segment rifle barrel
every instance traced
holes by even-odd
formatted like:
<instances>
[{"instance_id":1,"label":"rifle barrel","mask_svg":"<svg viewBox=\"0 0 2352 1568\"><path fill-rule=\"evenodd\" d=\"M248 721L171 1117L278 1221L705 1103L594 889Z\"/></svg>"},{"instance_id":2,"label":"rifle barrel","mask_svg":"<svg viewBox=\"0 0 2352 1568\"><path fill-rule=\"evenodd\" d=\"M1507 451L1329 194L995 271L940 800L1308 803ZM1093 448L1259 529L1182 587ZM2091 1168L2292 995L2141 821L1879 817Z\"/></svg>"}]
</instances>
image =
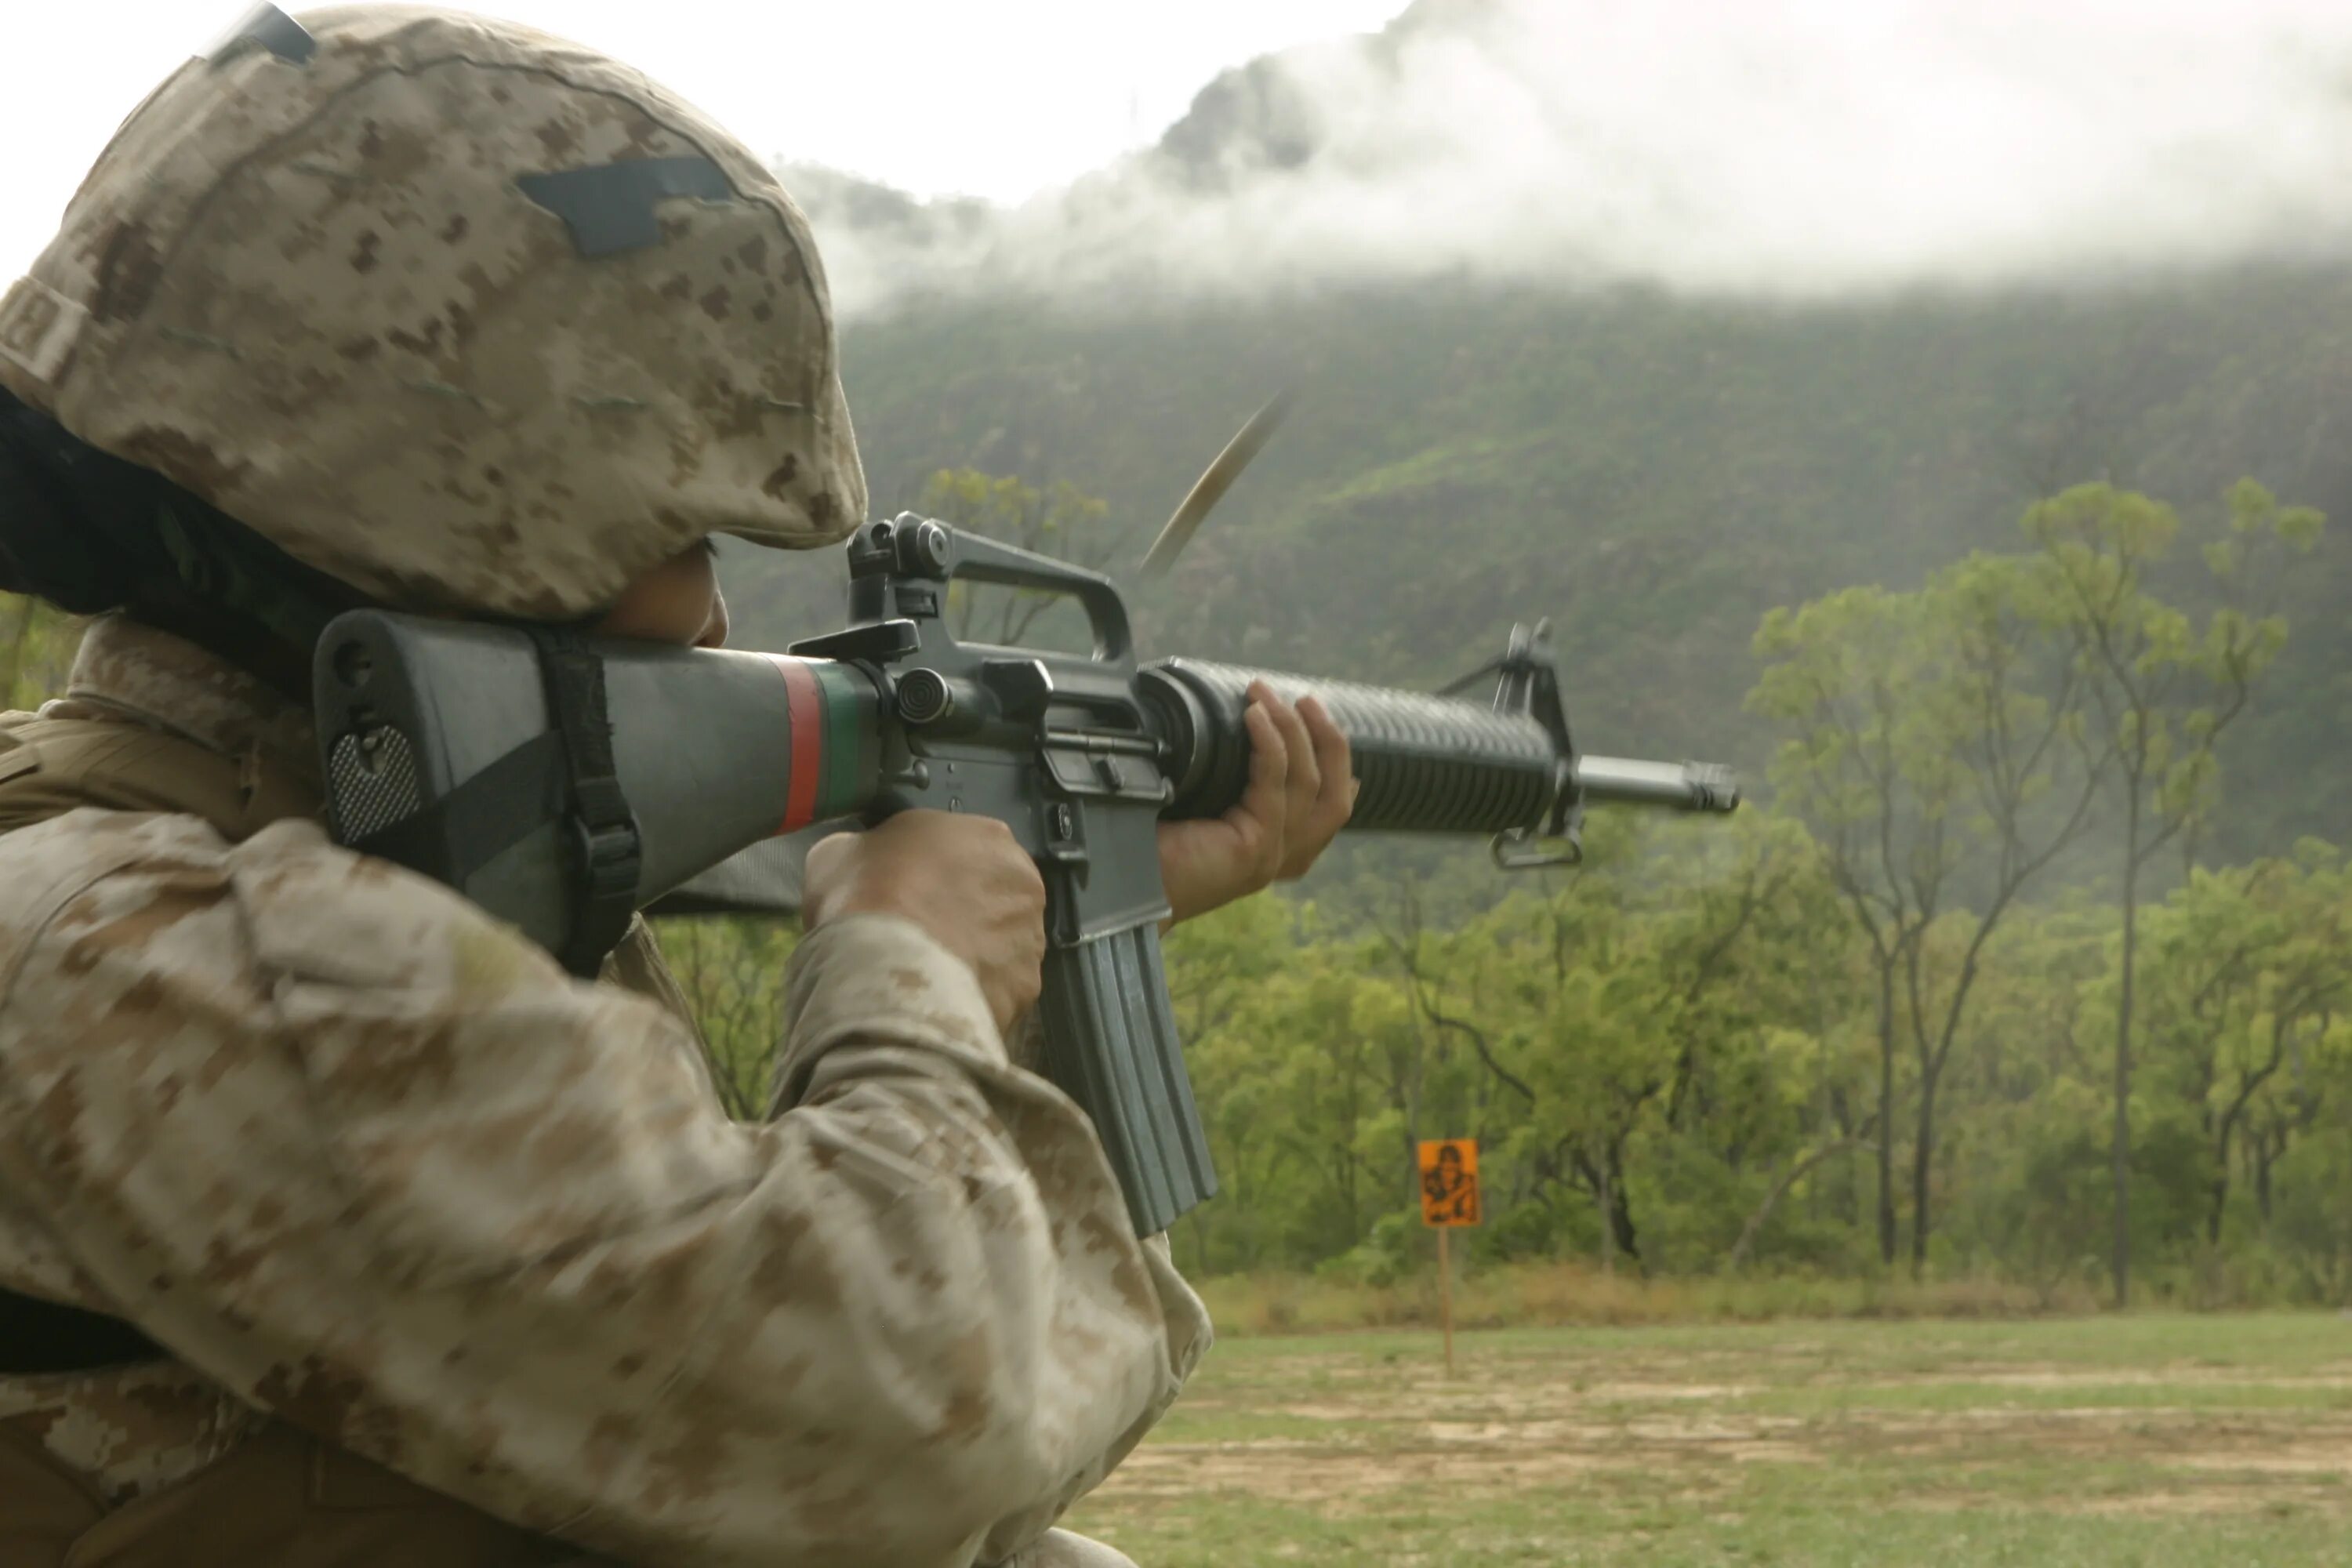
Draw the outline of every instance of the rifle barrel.
<instances>
[{"instance_id":1,"label":"rifle barrel","mask_svg":"<svg viewBox=\"0 0 2352 1568\"><path fill-rule=\"evenodd\" d=\"M1249 742L1241 720L1249 685L1262 680L1288 701L1310 695L1319 699L1350 742L1360 788L1350 832L1490 833L1542 826L1570 776L1559 742L1541 722L1473 700L1177 658L1150 664L1142 670L1171 755L1175 797L1167 815L1177 817L1214 816L1238 801L1248 779ZM1740 799L1735 774L1721 765L1578 755L1571 761L1585 803L1728 813Z\"/></svg>"},{"instance_id":2,"label":"rifle barrel","mask_svg":"<svg viewBox=\"0 0 2352 1568\"><path fill-rule=\"evenodd\" d=\"M1588 804L1618 804L1667 807L1687 811L1728 812L1737 806L1740 798L1736 774L1721 765L1699 763L1667 763L1585 754L1577 758L1576 774Z\"/></svg>"}]
</instances>

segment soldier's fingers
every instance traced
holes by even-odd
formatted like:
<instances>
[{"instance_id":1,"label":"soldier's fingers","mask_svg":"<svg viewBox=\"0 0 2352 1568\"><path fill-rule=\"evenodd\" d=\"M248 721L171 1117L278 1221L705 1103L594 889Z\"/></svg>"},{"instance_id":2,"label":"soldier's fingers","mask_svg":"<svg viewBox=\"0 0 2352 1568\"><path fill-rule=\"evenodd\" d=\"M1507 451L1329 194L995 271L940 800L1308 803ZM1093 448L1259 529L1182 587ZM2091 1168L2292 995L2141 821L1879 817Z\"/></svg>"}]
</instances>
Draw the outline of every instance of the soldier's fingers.
<instances>
[{"instance_id":1,"label":"soldier's fingers","mask_svg":"<svg viewBox=\"0 0 2352 1568\"><path fill-rule=\"evenodd\" d=\"M1251 743L1250 778L1241 800L1223 815L1223 819L1234 831L1249 864L1262 873L1260 880L1269 879L1280 864L1288 754L1270 713L1254 700L1244 710L1244 721Z\"/></svg>"},{"instance_id":2,"label":"soldier's fingers","mask_svg":"<svg viewBox=\"0 0 2352 1568\"><path fill-rule=\"evenodd\" d=\"M1302 876L1349 820L1360 785L1353 775L1350 743L1318 700L1310 697L1301 701L1298 710L1311 742L1319 787L1307 808L1286 826L1286 877Z\"/></svg>"},{"instance_id":3,"label":"soldier's fingers","mask_svg":"<svg viewBox=\"0 0 2352 1568\"><path fill-rule=\"evenodd\" d=\"M1286 859L1321 791L1323 777L1312 735L1299 710L1269 692L1267 705L1282 738L1286 754L1286 773L1283 832Z\"/></svg>"},{"instance_id":4,"label":"soldier's fingers","mask_svg":"<svg viewBox=\"0 0 2352 1568\"><path fill-rule=\"evenodd\" d=\"M1279 879L1285 873L1296 825L1304 817L1320 781L1314 769L1313 749L1304 725L1294 708L1261 682L1254 691L1255 702L1268 714L1286 755L1286 773L1279 816L1268 824L1274 831L1268 856L1259 870L1264 882Z\"/></svg>"}]
</instances>

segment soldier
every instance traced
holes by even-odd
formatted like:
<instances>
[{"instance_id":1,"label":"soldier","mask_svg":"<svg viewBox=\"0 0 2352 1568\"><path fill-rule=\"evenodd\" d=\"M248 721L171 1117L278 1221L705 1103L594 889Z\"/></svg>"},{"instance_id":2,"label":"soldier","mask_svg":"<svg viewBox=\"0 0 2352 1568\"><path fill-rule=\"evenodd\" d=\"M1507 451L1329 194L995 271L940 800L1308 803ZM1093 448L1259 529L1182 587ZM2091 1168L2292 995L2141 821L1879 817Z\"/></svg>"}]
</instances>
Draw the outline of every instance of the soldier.
<instances>
[{"instance_id":1,"label":"soldier","mask_svg":"<svg viewBox=\"0 0 2352 1568\"><path fill-rule=\"evenodd\" d=\"M308 718L306 651L326 617L352 604L575 624L687 645L725 636L709 536L805 549L841 540L866 509L822 273L804 219L754 156L693 109L611 59L514 26L404 8L358 5L295 22L268 8L160 88L120 130L70 205L61 233L0 308L0 586L96 613L62 700L0 724L0 1562L16 1565L520 1565L594 1552L656 1564L1125 1563L1051 1522L1126 1454L1175 1395L1209 1339L1202 1310L1157 1243L1137 1243L1093 1131L1067 1098L1008 1061L1003 1036L1037 994L1043 897L1035 869L997 823L916 813L812 852L772 1120L730 1122L642 921L590 984L446 889L329 842ZM1303 870L1347 816L1349 760L1328 717L1260 698L1251 794L1228 821L1167 830L1162 866L1180 914Z\"/></svg>"}]
</instances>

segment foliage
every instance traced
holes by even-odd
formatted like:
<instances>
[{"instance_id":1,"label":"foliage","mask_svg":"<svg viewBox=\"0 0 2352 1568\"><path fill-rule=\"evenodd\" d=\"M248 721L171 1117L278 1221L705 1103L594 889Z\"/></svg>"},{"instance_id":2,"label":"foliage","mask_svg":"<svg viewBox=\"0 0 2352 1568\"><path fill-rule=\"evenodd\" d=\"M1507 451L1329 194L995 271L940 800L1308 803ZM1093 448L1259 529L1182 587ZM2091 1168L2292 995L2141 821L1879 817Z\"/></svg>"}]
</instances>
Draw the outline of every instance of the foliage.
<instances>
[{"instance_id":1,"label":"foliage","mask_svg":"<svg viewBox=\"0 0 2352 1568\"><path fill-rule=\"evenodd\" d=\"M797 926L747 917L677 919L662 922L660 943L700 1028L716 1089L730 1114L742 1121L762 1117L769 1103L772 1061L784 1028L782 975L798 936Z\"/></svg>"},{"instance_id":2,"label":"foliage","mask_svg":"<svg viewBox=\"0 0 2352 1568\"><path fill-rule=\"evenodd\" d=\"M39 600L0 593L0 710L30 709L47 697L61 692L78 635L74 621Z\"/></svg>"},{"instance_id":3,"label":"foliage","mask_svg":"<svg viewBox=\"0 0 2352 1568\"><path fill-rule=\"evenodd\" d=\"M1430 1246L1413 1208L1412 1144L1441 1134L1481 1139L1488 1223L1465 1240L1470 1296L1540 1300L1545 1279L1596 1278L1633 1300L1672 1284L1708 1301L1981 1299L2047 1308L2083 1300L2120 1215L2146 1301L2352 1303L2352 868L2317 838L2231 865L2213 858L2224 731L2285 639L2264 575L2318 536L2318 517L2243 485L2201 561L2207 584L2187 595L2162 549L2194 526L2149 499L2100 487L2066 492L2028 514L2032 550L1962 559L1911 591L1847 589L1770 615L1759 637L1752 716L1783 734L1771 806L1697 826L1596 816L1580 868L1504 884L1475 850L1415 845L1317 880L1310 898L1248 900L1173 931L1170 979L1224 1191L1177 1227L1176 1255L1196 1275L1297 1281L1280 1289L1410 1304L1424 1294ZM665 942L708 1038L719 1092L738 1117L763 1113L793 931L753 921L672 921ZM943 472L933 502L1005 536L1080 554L1104 538L1103 508L1079 492ZM16 704L60 686L71 628L35 605L0 599L0 652ZM2168 847L2182 869L2124 901L2080 869L2131 845ZM2149 832L2076 844L2085 813L2110 825L2137 800ZM2106 1045L2128 1026L2138 1070L2119 1101ZM1907 1231L1912 1283L1889 1279L1893 1231ZM2119 1152L2134 1200L2120 1209L2111 1177Z\"/></svg>"},{"instance_id":4,"label":"foliage","mask_svg":"<svg viewBox=\"0 0 2352 1568\"><path fill-rule=\"evenodd\" d=\"M1045 483L1067 475L1107 500L1129 564L1213 453L1275 388L1296 390L1295 414L1202 530L1169 583L1138 594L1146 649L1432 687L1494 655L1509 621L1554 618L1581 737L1605 753L1724 757L1761 774L1769 727L1741 709L1755 674L1747 646L1762 615L1864 582L1908 590L1972 549L2015 550L2020 509L2086 478L2178 499L2189 526L2244 472L2337 516L2352 511L2352 268L2314 266L2147 274L2090 285L1769 305L1625 289L1509 288L1462 282L1327 289L1254 302L1143 300L1064 310L989 295L940 299L845 325L842 365L879 513L914 504L936 470L969 466ZM2352 843L2338 737L2352 732L2351 531L2336 530L2285 586L2296 632L2267 691L2234 731L2231 809L2212 828L2214 852L2231 859L2282 852L2305 832ZM738 618L761 647L831 626L839 616L821 559L749 550L739 555L762 580Z\"/></svg>"},{"instance_id":5,"label":"foliage","mask_svg":"<svg viewBox=\"0 0 2352 1568\"><path fill-rule=\"evenodd\" d=\"M1937 574L1918 593L1857 587L1764 619L1755 647L1767 665L1748 705L1789 731L1770 773L1783 808L1804 818L1822 846L1828 874L1864 945L1872 976L1878 1065L1878 1106L1870 1129L1878 1154L1877 1232L1882 1261L1893 1263L1896 1247L1895 1138L1898 1039L1908 1043L1915 1077L1912 1269L1926 1266L1938 1091L1991 943L2022 894L2082 831L2102 779L2102 765L2080 751L2084 680L2053 639L2034 635L2052 620L2053 588L2035 561L1977 555ZM1958 905L1973 890L1974 910Z\"/></svg>"},{"instance_id":6,"label":"foliage","mask_svg":"<svg viewBox=\"0 0 2352 1568\"><path fill-rule=\"evenodd\" d=\"M1577 1268L1642 1293L1684 1281L1727 1303L1771 1294L1896 1300L1889 1267L1905 1260L1916 1302L1974 1290L2045 1310L2086 1300L2118 1229L2145 1265L2140 1298L2200 1303L2352 1300L2352 1232L2331 1202L2352 1163L2352 868L2319 840L2238 867L2189 867L2160 899L2129 874L2159 846L2193 852L2221 799L2219 739L2284 641L2284 620L2262 600L2263 573L2317 536L2318 517L2242 485L2208 550L2209 608L2193 613L2158 591L2165 551L2185 528L2170 507L2108 487L2081 487L2028 510L2029 551L1969 555L1909 591L1853 587L1765 617L1750 710L1780 732L1772 807L1696 826L1596 816L1580 867L1505 886L1459 851L1408 849L1316 883L1312 899L1244 900L1171 933L1170 981L1223 1191L1176 1227L1176 1255L1195 1275L1288 1280L1267 1301L1302 1293L1417 1313L1429 1280L1411 1172L1421 1138L1479 1138L1487 1222L1467 1242L1473 1296ZM757 1107L785 941L753 925L699 925L670 942L739 1112ZM1097 537L1097 507L967 472L936 476L936 508L1047 546ZM2111 847L2126 853L2121 901L2057 879L2068 854L2095 867ZM2139 1074L2117 1101L2111 1050L2137 984ZM2121 837L2084 835L2137 809Z\"/></svg>"},{"instance_id":7,"label":"foliage","mask_svg":"<svg viewBox=\"0 0 2352 1568\"><path fill-rule=\"evenodd\" d=\"M1832 887L1823 855L1794 821L1759 816L1704 877L1675 865L1692 847L1643 844L1542 894L1521 894L1454 931L1414 930L1409 910L1391 910L1382 938L1327 934L1325 913L1260 900L1182 929L1171 945L1175 984L1218 996L1192 1029L1192 1058L1227 1192L1179 1228L1180 1257L1203 1273L1314 1267L1360 1291L1427 1277L1405 1172L1413 1138L1469 1133L1484 1140L1490 1221L1471 1245L1478 1267L1566 1258L1677 1279L1738 1270L1875 1278L1874 1173L1867 1141L1876 1066L1869 954ZM2163 981L2150 990L2143 1100L2134 1123L2135 1239L2151 1270L2143 1296L2195 1302L2352 1300L2352 1235L2327 1194L2352 1156L2352 1029L2340 1005L2352 975L2352 883L2335 854L2312 845L2301 859L2201 874L2149 912ZM2095 1041L2112 1016L2119 954L2113 909L2027 905L1978 952L1977 1003L1954 1029L1938 1140L1922 1165L1944 1225L1918 1268L1936 1279L2004 1279L2045 1306L2079 1301L2097 1276L2110 1224L2106 1072ZM1930 971L1949 976L1980 926L1963 913L1923 937ZM1897 1103L1918 1093L1917 1063L1897 1060Z\"/></svg>"},{"instance_id":8,"label":"foliage","mask_svg":"<svg viewBox=\"0 0 2352 1568\"><path fill-rule=\"evenodd\" d=\"M2286 643L2286 619L2276 612L2273 578L2287 552L2308 553L2319 539L2322 519L2311 508L2282 508L2263 486L2243 479L2229 493L2227 528L2202 551L2219 601L2200 629L2190 613L2158 596L2150 583L2180 529L2171 508L2105 484L2078 486L2028 510L2023 527L2037 545L2053 623L2073 652L2071 673L2085 694L2084 744L2121 799L2121 940L2113 1035L2111 1269L2117 1303L2127 1300L2133 1232L2130 1217L2135 998L2142 875L2156 854L2178 840L2189 856L2217 811L2220 740L2250 706L2256 685Z\"/></svg>"}]
</instances>

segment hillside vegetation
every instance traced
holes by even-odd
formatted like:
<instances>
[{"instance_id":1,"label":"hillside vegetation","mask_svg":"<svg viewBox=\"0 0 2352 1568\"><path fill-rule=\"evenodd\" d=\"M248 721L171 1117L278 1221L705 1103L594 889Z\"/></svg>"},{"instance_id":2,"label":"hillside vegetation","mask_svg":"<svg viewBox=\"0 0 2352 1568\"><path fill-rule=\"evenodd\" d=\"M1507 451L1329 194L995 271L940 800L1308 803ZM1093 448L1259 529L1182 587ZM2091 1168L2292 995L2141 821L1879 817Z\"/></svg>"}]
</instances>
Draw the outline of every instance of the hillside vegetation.
<instances>
[{"instance_id":1,"label":"hillside vegetation","mask_svg":"<svg viewBox=\"0 0 2352 1568\"><path fill-rule=\"evenodd\" d=\"M1188 935L1175 961L1227 1192L1178 1237L1195 1268L1324 1266L1359 1282L1386 1279L1415 1255L1406 1152L1415 1137L1476 1132L1496 1146L1498 1207L1479 1258L1609 1257L1675 1276L1741 1263L1847 1273L1897 1265L2091 1289L2113 1248L2116 1041L2142 1058L2127 1096L2132 1243L2162 1299L2345 1300L2352 1237L2324 1212L2343 1158L2347 900L2329 843L2352 839L2352 799L2335 781L2352 709L2352 277L2274 266L2099 288L1801 308L1476 285L1331 291L1250 304L932 298L846 329L845 366L880 511L941 501L938 470L966 466L1104 496L1109 557L1125 570L1211 453L1272 389L1293 388L1297 410L1165 584L1137 587L1148 647L1427 687L1481 661L1514 619L1555 619L1580 739L1595 751L1729 760L1786 822L1752 837L1666 834L1638 850L1607 832L1594 870L1495 909L1505 886L1467 851L1345 855L1312 886L1315 906ZM2231 490L2242 476L2336 519L2273 584L2284 644L2219 742L2194 822L2138 858L2137 922L2120 919L2125 797L2093 788L2081 826L1990 921L1994 839L1941 842L1934 898L1895 921L1877 956L1856 912L1834 779L1791 798L1779 749L1822 729L1827 710L1757 700L1773 667L1818 657L1864 680L1873 615L1927 702L1938 652L1929 588L1972 552L2032 557L2028 511L2085 479L2175 502L2185 537L2144 562L2147 591L2198 620L2221 601L2200 549L2227 535ZM826 571L736 553L751 636L782 637L837 616ZM1811 604L1811 653L1758 643L1768 616ZM2140 955L2136 1011L2119 1016L2126 923ZM2066 658L2045 631L2032 659L2051 679ZM1938 734L1898 703L1884 723Z\"/></svg>"},{"instance_id":2,"label":"hillside vegetation","mask_svg":"<svg viewBox=\"0 0 2352 1568\"><path fill-rule=\"evenodd\" d=\"M1757 265L1743 298L1692 292L1703 273L1642 248L1684 220L1733 249L1744 233L1684 214L1743 160L1689 157L1751 102L1689 105L1689 132L1575 82L1554 55L1615 37L1606 18L1517 0L1417 0L1380 33L1310 44L1224 71L1155 144L1012 210L967 200L925 202L824 169L789 168L850 311L843 359L879 513L914 505L935 470L969 468L1106 497L1129 563L1213 452L1276 389L1292 390L1297 411L1144 614L1159 649L1212 649L1286 668L1432 683L1488 658L1512 618L1555 618L1583 732L1597 751L1723 756L1759 772L1767 734L1738 713L1755 673L1748 644L1765 613L1858 583L1908 588L1973 548L2017 549L2024 507L2076 482L2112 481L2210 521L2241 477L2336 517L2352 516L2352 271L2310 260L2190 268L2180 237L2133 249L2123 220L2065 216L2025 166L2004 182L2043 213L2042 284L1907 289L1895 274L1832 300L1801 271ZM2352 530L2338 529L2288 596L2294 643L2227 753L2238 787L2211 842L2236 857L2287 848L2298 834L2352 835L2352 802L2328 767L2352 717ZM753 562L752 629L781 637L837 615L833 577ZM1720 48L1761 50L1753 70L1804 73L1817 57L1779 30L1727 28ZM1528 112L1530 145L1484 142L1481 90ZM1962 228L1922 277L1967 278L1976 241ZM2315 255L2326 238L2275 228L2243 254ZM2239 149L2246 180L2262 177L2267 141ZM1610 278L1682 278L1680 290Z\"/></svg>"},{"instance_id":3,"label":"hillside vegetation","mask_svg":"<svg viewBox=\"0 0 2352 1568\"><path fill-rule=\"evenodd\" d=\"M2289 501L2352 518L2352 277L2275 268L2084 292L1771 309L1630 293L1585 298L1532 289L1428 288L1108 314L1025 300L937 301L847 328L844 361L879 514L915 504L935 469L964 466L1076 484L1108 500L1129 564L1209 458L1273 389L1295 388L1297 410L1163 586L1139 595L1152 648L1216 649L1276 667L1431 685L1491 656L1511 619L1554 618L1582 735L1599 752L1724 757L1760 773L1765 736L1738 709L1757 672L1748 647L1765 612L1858 582L1908 587L1973 548L2018 549L2024 506L2078 480L2109 479L2168 499L2193 520L2219 517L2227 487L2250 475ZM2337 529L2298 578L2285 605L2295 632L2275 677L2228 752L2232 802L2215 840L2235 855L2285 849L2300 833L2352 837L2352 802L2332 767L2352 726L2352 530ZM782 638L838 617L835 567L742 555L751 633Z\"/></svg>"},{"instance_id":4,"label":"hillside vegetation","mask_svg":"<svg viewBox=\"0 0 2352 1568\"><path fill-rule=\"evenodd\" d=\"M1409 846L1335 855L1299 902L1253 905L1179 933L1172 973L1226 1193L1179 1228L1183 1262L1380 1293L1411 1279L1423 1256L1409 1167L1415 1139L1475 1133L1486 1142L1493 1210L1470 1251L1480 1268L1572 1258L1661 1279L1764 1274L1992 1281L2052 1302L2116 1290L2134 1255L2131 1300L2345 1302L2352 1241L2336 1211L2351 1158L2352 968L2352 794L2338 786L2352 694L2352 269L2305 258L2193 268L2150 258L2064 282L1767 300L1482 268L1300 271L1294 239L1269 233L1263 285L1246 289L1249 235L1193 288L1180 247L1129 286L1090 263L1235 195L1237 211L1332 171L1375 179L1379 152L1301 89L1333 56L1228 72L1158 146L1020 212L908 199L834 175L798 179L825 245L856 271L842 353L878 512L940 507L1000 531L1012 515L954 499L1031 492L1045 510L1099 496L1103 516L1053 542L1125 574L1206 460L1267 395L1289 390L1296 410L1166 583L1133 585L1147 647L1427 688L1490 658L1514 620L1553 620L1580 742L1596 752L1732 762L1762 808L1736 828L1647 834L1603 822L1581 874L1506 884L1472 850ZM738 551L729 564L748 636L781 642L838 616L838 568ZM1492 47L1502 0L1424 0L1380 37L1331 47L1373 93L1421 29ZM2127 584L2119 660L2078 589ZM2149 729L2111 707L2145 677L2175 691ZM2294 536L2266 576L2229 566L2238 544ZM1981 761L2040 736L2032 764L2001 779Z\"/></svg>"}]
</instances>

